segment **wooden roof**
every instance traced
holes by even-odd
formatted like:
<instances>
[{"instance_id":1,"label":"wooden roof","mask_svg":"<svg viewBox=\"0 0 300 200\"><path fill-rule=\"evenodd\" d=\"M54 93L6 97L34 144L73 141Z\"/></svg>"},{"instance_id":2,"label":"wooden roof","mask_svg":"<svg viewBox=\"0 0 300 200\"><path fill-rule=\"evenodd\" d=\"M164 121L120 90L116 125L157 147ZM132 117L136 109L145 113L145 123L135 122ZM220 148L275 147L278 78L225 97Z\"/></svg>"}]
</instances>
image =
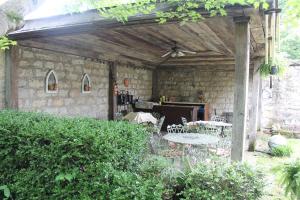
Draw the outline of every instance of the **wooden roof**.
<instances>
[{"instance_id":1,"label":"wooden roof","mask_svg":"<svg viewBox=\"0 0 300 200\"><path fill-rule=\"evenodd\" d=\"M28 21L23 28L10 34L9 37L19 41L19 45L40 48L82 56L90 58L105 59L113 61L130 62L139 65L154 67L180 67L210 65L233 65L235 52L235 38L233 17L250 16L251 36L251 56L263 56L264 40L264 26L262 12L252 8L238 7L233 8L228 8L228 16L208 18L202 21L195 23L188 23L181 25L177 22L170 22L161 25L157 24L153 15L142 16L142 15L131 18L127 24L123 24L110 20L103 19L94 11L73 15L68 15L37 20ZM197 52L195 55L189 55L178 58L171 58L166 61L161 56L167 52L173 45L173 41L177 41L179 48Z\"/></svg>"}]
</instances>

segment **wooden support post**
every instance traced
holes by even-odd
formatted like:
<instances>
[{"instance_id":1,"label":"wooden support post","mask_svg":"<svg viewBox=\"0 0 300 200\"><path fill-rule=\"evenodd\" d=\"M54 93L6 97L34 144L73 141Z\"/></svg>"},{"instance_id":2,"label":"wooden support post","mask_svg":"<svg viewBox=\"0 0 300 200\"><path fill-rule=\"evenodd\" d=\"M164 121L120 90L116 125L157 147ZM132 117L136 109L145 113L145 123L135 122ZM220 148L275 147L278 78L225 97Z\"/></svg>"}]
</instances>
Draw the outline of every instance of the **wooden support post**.
<instances>
[{"instance_id":1,"label":"wooden support post","mask_svg":"<svg viewBox=\"0 0 300 200\"><path fill-rule=\"evenodd\" d=\"M234 18L235 24L235 42L236 48L235 63L235 81L234 102L233 125L232 142L231 159L234 161L243 161L244 157L245 144L246 128L247 107L248 89L249 74L250 46L250 38L249 23L250 17L240 17Z\"/></svg>"},{"instance_id":2,"label":"wooden support post","mask_svg":"<svg viewBox=\"0 0 300 200\"><path fill-rule=\"evenodd\" d=\"M109 120L113 120L115 119L115 115L117 111L117 96L115 94L115 87L117 76L117 68L115 63L114 62L110 62L109 65L109 100L108 98L109 104L109 117L108 115Z\"/></svg>"},{"instance_id":3,"label":"wooden support post","mask_svg":"<svg viewBox=\"0 0 300 200\"><path fill-rule=\"evenodd\" d=\"M13 109L17 109L18 107L18 82L17 63L17 47L11 47L10 49L5 51L5 107L8 108Z\"/></svg>"},{"instance_id":4,"label":"wooden support post","mask_svg":"<svg viewBox=\"0 0 300 200\"><path fill-rule=\"evenodd\" d=\"M158 69L154 69L152 73L153 73L152 76L152 100L155 101L159 101L159 96L158 81L159 81L158 78Z\"/></svg>"},{"instance_id":5,"label":"wooden support post","mask_svg":"<svg viewBox=\"0 0 300 200\"><path fill-rule=\"evenodd\" d=\"M250 111L249 134L249 145L248 150L251 151L255 151L256 140L258 123L258 115L259 99L260 79L259 68L262 62L262 60L260 59L258 59L254 61L253 73L252 86L252 91L251 104L252 106Z\"/></svg>"},{"instance_id":6,"label":"wooden support post","mask_svg":"<svg viewBox=\"0 0 300 200\"><path fill-rule=\"evenodd\" d=\"M261 77L260 78L259 91L259 95L258 110L258 123L257 121L258 125L258 131L262 131L262 91L263 81Z\"/></svg>"}]
</instances>

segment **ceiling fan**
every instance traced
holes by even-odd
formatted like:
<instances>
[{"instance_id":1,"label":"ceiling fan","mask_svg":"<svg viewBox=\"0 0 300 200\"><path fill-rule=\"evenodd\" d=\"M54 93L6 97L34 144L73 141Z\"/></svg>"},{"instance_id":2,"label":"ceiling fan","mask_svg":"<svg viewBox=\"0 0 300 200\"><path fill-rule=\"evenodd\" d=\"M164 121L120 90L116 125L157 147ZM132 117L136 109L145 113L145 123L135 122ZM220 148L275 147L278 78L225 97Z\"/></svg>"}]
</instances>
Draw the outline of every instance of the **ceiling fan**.
<instances>
[{"instance_id":1,"label":"ceiling fan","mask_svg":"<svg viewBox=\"0 0 300 200\"><path fill-rule=\"evenodd\" d=\"M173 41L174 44L168 52L161 56L163 58L168 57L166 56L174 58L177 57L182 57L187 55L185 54L196 54L196 52L187 50L180 49L177 45L177 42L175 41Z\"/></svg>"}]
</instances>

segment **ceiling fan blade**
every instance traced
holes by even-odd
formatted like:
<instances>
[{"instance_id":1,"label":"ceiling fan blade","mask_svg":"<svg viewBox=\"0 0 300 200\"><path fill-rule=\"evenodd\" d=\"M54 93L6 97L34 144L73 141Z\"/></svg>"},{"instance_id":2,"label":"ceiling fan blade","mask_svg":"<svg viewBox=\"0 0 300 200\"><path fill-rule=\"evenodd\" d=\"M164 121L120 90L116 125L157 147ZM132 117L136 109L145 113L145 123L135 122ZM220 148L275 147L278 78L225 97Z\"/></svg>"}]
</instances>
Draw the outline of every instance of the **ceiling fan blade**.
<instances>
[{"instance_id":1,"label":"ceiling fan blade","mask_svg":"<svg viewBox=\"0 0 300 200\"><path fill-rule=\"evenodd\" d=\"M166 55L164 59L162 59L159 63L158 62L156 66L158 67L159 66L167 61L171 58L171 54L167 54L169 55ZM170 53L171 53L171 52L170 51Z\"/></svg>"},{"instance_id":2,"label":"ceiling fan blade","mask_svg":"<svg viewBox=\"0 0 300 200\"><path fill-rule=\"evenodd\" d=\"M192 54L196 54L197 52L185 50L181 50L181 52L186 53Z\"/></svg>"},{"instance_id":3,"label":"ceiling fan blade","mask_svg":"<svg viewBox=\"0 0 300 200\"><path fill-rule=\"evenodd\" d=\"M181 51L180 50L177 54L177 57L182 57L186 55Z\"/></svg>"},{"instance_id":4,"label":"ceiling fan blade","mask_svg":"<svg viewBox=\"0 0 300 200\"><path fill-rule=\"evenodd\" d=\"M161 56L163 58L169 55L170 54L172 53L170 51L165 54Z\"/></svg>"}]
</instances>

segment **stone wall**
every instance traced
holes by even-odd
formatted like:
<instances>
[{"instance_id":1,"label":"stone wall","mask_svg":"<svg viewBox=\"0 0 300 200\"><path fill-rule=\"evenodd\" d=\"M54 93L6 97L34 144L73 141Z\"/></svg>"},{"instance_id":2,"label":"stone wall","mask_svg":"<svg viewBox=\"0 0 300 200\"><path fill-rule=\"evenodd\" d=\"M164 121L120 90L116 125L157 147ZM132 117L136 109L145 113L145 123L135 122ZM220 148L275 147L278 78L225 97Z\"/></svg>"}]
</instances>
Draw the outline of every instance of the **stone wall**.
<instances>
[{"instance_id":1,"label":"stone wall","mask_svg":"<svg viewBox=\"0 0 300 200\"><path fill-rule=\"evenodd\" d=\"M300 75L300 65L298 66L290 66L284 76L279 78L274 76L273 81L273 87L271 90L269 79L264 80L263 90L262 109L263 113L262 119L262 123L263 127L267 128L271 128L273 124L279 124L281 128L291 130L300 131L300 83L299 79Z\"/></svg>"},{"instance_id":2,"label":"stone wall","mask_svg":"<svg viewBox=\"0 0 300 200\"><path fill-rule=\"evenodd\" d=\"M0 49L0 109L3 109L5 105L5 55L4 51L1 51Z\"/></svg>"},{"instance_id":3,"label":"stone wall","mask_svg":"<svg viewBox=\"0 0 300 200\"><path fill-rule=\"evenodd\" d=\"M200 91L203 91L205 96L206 102L210 103L210 111L212 114L215 108L218 115L220 115L224 112L233 112L234 88L234 66L208 66L206 67L198 67L191 69L181 69L159 70L159 82L158 86L159 90L159 95L164 95L168 97L175 97L176 102L177 101L198 102L198 97L197 93Z\"/></svg>"},{"instance_id":4,"label":"stone wall","mask_svg":"<svg viewBox=\"0 0 300 200\"><path fill-rule=\"evenodd\" d=\"M129 91L130 94L134 95L134 98L139 98L142 100L150 100L152 96L152 75L153 71L148 69L142 68L138 68L119 64L117 67L117 81L119 90ZM129 85L127 89L124 85L124 80L126 77L129 81Z\"/></svg>"},{"instance_id":5,"label":"stone wall","mask_svg":"<svg viewBox=\"0 0 300 200\"><path fill-rule=\"evenodd\" d=\"M97 62L81 57L48 51L33 48L19 47L17 67L18 69L18 108L21 110L46 112L60 115L77 116L84 116L102 119L108 119L108 105L109 69L108 64ZM152 96L152 70L125 65L117 63L117 81L119 90L127 90L137 98L144 100L149 100ZM58 77L58 93L50 94L45 92L45 78L48 72L53 69ZM92 89L91 93L81 93L81 80L84 73L87 73L91 79L91 85ZM125 89L124 82L125 77L129 79L129 87Z\"/></svg>"},{"instance_id":6,"label":"stone wall","mask_svg":"<svg viewBox=\"0 0 300 200\"><path fill-rule=\"evenodd\" d=\"M40 111L62 115L77 116L85 116L102 119L107 119L108 115L108 86L109 72L107 64L96 62L80 57L31 48L20 47L18 52L18 99L18 106L20 110L31 111ZM45 79L47 72L53 68L58 78L58 93L50 94L45 92ZM86 73L90 76L92 89L91 93L81 93L81 80L84 73Z\"/></svg>"}]
</instances>

